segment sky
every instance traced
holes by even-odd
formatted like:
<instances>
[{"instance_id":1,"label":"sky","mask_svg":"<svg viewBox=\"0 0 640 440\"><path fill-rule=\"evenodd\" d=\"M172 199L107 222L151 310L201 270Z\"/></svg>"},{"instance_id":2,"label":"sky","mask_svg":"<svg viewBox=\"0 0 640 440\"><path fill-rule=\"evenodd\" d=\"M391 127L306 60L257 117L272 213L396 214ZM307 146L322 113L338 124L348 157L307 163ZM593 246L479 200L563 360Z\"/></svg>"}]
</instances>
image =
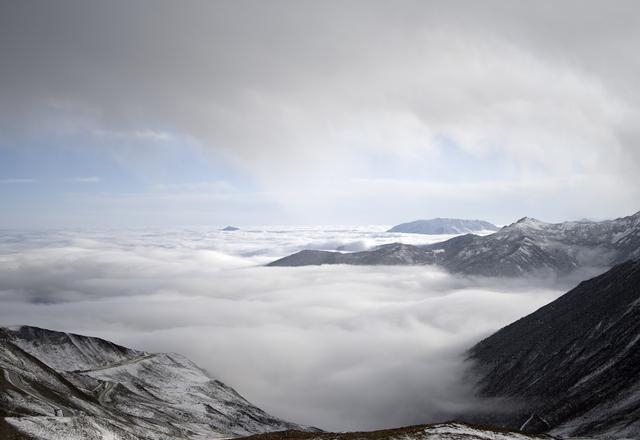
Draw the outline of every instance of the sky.
<instances>
[{"instance_id":1,"label":"sky","mask_svg":"<svg viewBox=\"0 0 640 440\"><path fill-rule=\"evenodd\" d=\"M393 224L420 218L443 217L478 218L504 225L526 215L552 222L582 218L604 219L632 214L639 210L640 121L640 5L635 0L539 2L487 1L199 1L0 0L0 228L114 227L196 225Z\"/></svg>"},{"instance_id":2,"label":"sky","mask_svg":"<svg viewBox=\"0 0 640 440\"><path fill-rule=\"evenodd\" d=\"M130 230L7 232L0 233L0 326L29 325L101 337L125 346L153 352L176 352L188 357L214 377L233 387L256 406L283 419L331 430L377 429L456 419L455 415L469 411L506 410L476 397L464 352L484 337L558 297L576 284L577 280L507 279L455 276L433 266L368 266L264 267L266 263L301 249L363 249L394 240L423 245L445 237L386 233L379 227L335 228L308 227L270 228L225 232L207 227L183 229L173 227L153 230L136 228Z\"/></svg>"}]
</instances>

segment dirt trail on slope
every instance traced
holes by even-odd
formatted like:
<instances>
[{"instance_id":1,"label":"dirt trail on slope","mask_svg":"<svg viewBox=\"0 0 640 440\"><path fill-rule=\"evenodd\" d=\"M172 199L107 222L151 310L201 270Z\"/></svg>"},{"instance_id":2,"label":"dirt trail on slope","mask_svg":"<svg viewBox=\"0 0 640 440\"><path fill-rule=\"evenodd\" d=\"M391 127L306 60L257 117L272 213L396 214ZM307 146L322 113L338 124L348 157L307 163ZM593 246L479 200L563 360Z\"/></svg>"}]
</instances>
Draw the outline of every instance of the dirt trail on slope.
<instances>
[{"instance_id":1,"label":"dirt trail on slope","mask_svg":"<svg viewBox=\"0 0 640 440\"><path fill-rule=\"evenodd\" d=\"M37 400L45 403L52 408L52 411L55 416L74 416L73 412L67 409L51 405L50 401L44 397L25 382L19 374L10 370L5 370L5 378L11 385Z\"/></svg>"}]
</instances>

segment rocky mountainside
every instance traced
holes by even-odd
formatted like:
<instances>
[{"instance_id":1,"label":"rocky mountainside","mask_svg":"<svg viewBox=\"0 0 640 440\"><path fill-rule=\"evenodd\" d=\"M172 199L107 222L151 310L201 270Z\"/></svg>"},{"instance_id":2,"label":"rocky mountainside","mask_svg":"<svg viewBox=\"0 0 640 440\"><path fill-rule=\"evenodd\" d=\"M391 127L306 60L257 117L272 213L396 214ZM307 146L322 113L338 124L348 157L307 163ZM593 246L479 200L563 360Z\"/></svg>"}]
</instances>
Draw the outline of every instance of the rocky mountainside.
<instances>
[{"instance_id":1,"label":"rocky mountainside","mask_svg":"<svg viewBox=\"0 0 640 440\"><path fill-rule=\"evenodd\" d=\"M442 243L429 246L427 250L441 251L437 262L452 272L494 276L516 276L536 272L544 272L566 274L578 268L589 267L609 267L627 260L640 257L640 211L634 215L614 220L599 222L583 221L552 224L529 218L523 218L493 234L481 237L473 235L457 237Z\"/></svg>"},{"instance_id":2,"label":"rocky mountainside","mask_svg":"<svg viewBox=\"0 0 640 440\"><path fill-rule=\"evenodd\" d=\"M599 222L582 221L551 224L528 218L524 218L489 235L481 236L470 234L460 236L435 244L424 246L397 244L386 245L366 251L351 254L338 252L302 251L270 263L271 266L299 266L325 264L357 264L364 265L409 264L437 264L452 272L473 275L514 277L530 274L553 274L564 275L581 268L607 268L624 261L640 257L640 211L634 215L618 219Z\"/></svg>"},{"instance_id":3,"label":"rocky mountainside","mask_svg":"<svg viewBox=\"0 0 640 440\"><path fill-rule=\"evenodd\" d=\"M2 418L0 433L2 438L57 439L142 439L146 440L219 438L266 432L305 428L273 417L251 404L231 388L212 378L186 358L177 354L149 353L129 349L101 339L24 326L0 329L0 414Z\"/></svg>"},{"instance_id":4,"label":"rocky mountainside","mask_svg":"<svg viewBox=\"0 0 640 440\"><path fill-rule=\"evenodd\" d=\"M426 220L418 220L397 225L388 230L387 232L394 232L437 235L442 234L463 234L484 231L497 231L498 227L488 222L480 220L450 219L452 218L437 218Z\"/></svg>"},{"instance_id":5,"label":"rocky mountainside","mask_svg":"<svg viewBox=\"0 0 640 440\"><path fill-rule=\"evenodd\" d=\"M481 342L469 351L475 372L479 374L479 392L481 396L497 399L497 408L511 408L509 413L497 413L489 421L533 432L549 431L562 436L593 435L611 435L615 438L638 438L640 434L640 261L630 261L616 266L605 274L581 283L577 287L550 304L506 327Z\"/></svg>"},{"instance_id":6,"label":"rocky mountainside","mask_svg":"<svg viewBox=\"0 0 640 440\"><path fill-rule=\"evenodd\" d=\"M546 435L537 435L527 434L495 428L475 426L461 423L441 423L443 424L422 425L393 429L364 432L330 433L316 433L296 431L291 431L284 433L263 434L247 437L247 440L280 440L284 439L297 440L553 440L553 437Z\"/></svg>"},{"instance_id":7,"label":"rocky mountainside","mask_svg":"<svg viewBox=\"0 0 640 440\"><path fill-rule=\"evenodd\" d=\"M312 250L304 250L268 264L268 266L302 266L332 264L365 265L405 265L434 264L436 260L434 252L427 252L422 248L415 246L398 243L391 243L393 244L384 245L377 247L373 250L348 253Z\"/></svg>"}]
</instances>

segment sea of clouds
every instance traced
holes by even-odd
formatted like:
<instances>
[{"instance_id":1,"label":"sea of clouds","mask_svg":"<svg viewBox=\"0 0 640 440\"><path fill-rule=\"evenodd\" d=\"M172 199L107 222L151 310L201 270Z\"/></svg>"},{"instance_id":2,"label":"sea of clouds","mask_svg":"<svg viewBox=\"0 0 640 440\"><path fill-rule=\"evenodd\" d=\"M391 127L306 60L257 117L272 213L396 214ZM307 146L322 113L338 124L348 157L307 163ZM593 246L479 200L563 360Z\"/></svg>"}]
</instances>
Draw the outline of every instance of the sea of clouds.
<instances>
[{"instance_id":1,"label":"sea of clouds","mask_svg":"<svg viewBox=\"0 0 640 440\"><path fill-rule=\"evenodd\" d=\"M449 237L386 233L383 226L356 227L256 227L228 233L212 228L176 228L168 230L108 230L0 231L0 325L25 324L98 336L141 350L181 352L269 413L289 420L333 430L373 429L442 420L478 405L470 383L466 382L464 351L488 334L548 303L567 290L567 284L454 276L434 267L382 267L328 266L291 268L263 267L265 263L302 249L357 251L396 241L415 244L438 242Z\"/></svg>"}]
</instances>

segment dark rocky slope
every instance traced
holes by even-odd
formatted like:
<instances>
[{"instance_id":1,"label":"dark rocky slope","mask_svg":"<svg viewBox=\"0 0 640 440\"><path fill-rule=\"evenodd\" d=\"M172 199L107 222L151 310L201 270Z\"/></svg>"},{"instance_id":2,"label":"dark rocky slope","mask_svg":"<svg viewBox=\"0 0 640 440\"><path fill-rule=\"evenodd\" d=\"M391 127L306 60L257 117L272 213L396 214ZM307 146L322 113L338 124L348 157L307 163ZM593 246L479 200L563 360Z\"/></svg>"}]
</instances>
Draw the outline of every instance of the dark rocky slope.
<instances>
[{"instance_id":1,"label":"dark rocky slope","mask_svg":"<svg viewBox=\"0 0 640 440\"><path fill-rule=\"evenodd\" d=\"M640 438L640 261L630 261L616 266L605 274L581 283L577 287L550 304L506 327L481 342L469 351L476 372L480 375L479 392L481 396L500 399L497 408L514 410L508 413L497 413L490 421L533 432L547 431L570 436L605 434L633 438Z\"/></svg>"},{"instance_id":2,"label":"dark rocky slope","mask_svg":"<svg viewBox=\"0 0 640 440\"><path fill-rule=\"evenodd\" d=\"M377 247L375 250L346 253L312 250L304 250L268 264L268 266L303 266L333 264L362 265L410 265L433 264L437 261L434 253L428 252L419 247L398 243L394 243Z\"/></svg>"}]
</instances>

